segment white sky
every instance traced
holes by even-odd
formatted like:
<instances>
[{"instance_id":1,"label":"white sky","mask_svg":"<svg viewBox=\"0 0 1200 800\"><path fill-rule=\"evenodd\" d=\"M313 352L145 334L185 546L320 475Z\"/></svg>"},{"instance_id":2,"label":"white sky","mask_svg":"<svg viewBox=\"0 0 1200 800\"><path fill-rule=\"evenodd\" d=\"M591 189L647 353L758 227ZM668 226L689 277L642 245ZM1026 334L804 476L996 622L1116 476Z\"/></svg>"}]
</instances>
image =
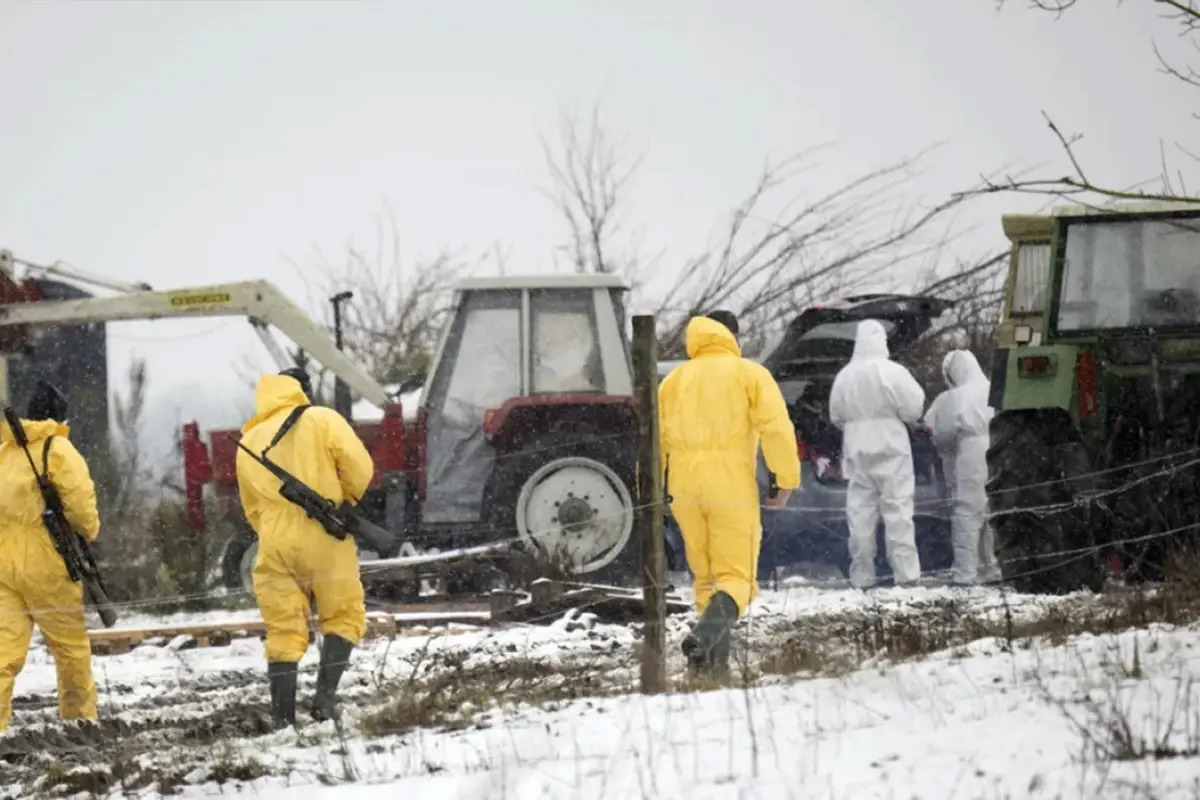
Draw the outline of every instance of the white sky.
<instances>
[{"instance_id":1,"label":"white sky","mask_svg":"<svg viewBox=\"0 0 1200 800\"><path fill-rule=\"evenodd\" d=\"M941 141L948 142L913 195L932 201L1005 164L1065 166L1038 113L1045 108L1068 130L1087 132L1079 151L1096 172L1128 184L1157 174L1159 138L1189 134L1192 108L1175 83L1156 74L1151 38L1177 48L1176 32L1143 3L1090 2L1061 20L1027 10L1022 0L997 13L994 0L842 0L822 3L604 0L256 2L0 2L0 245L31 261L64 260L82 269L166 288L257 278L273 280L300 302L308 300L304 283L289 262L318 246L333 253L351 236L366 239L386 201L394 208L408 254L414 258L450 247L478 254L500 244L511 272L548 270L563 229L538 187L546 182L537 134L551 129L563 104L585 109L600 98L608 128L644 158L629 212L652 250L665 248L664 269L694 254L751 185L766 158L833 141L813 191ZM249 394L234 367L250 356L267 369L272 364L245 322L206 320L110 325L110 379L115 389L134 354L148 358L152 393L148 434L167 440L177 415L209 426L240 424ZM967 216L976 225L962 246L982 253L1002 243L997 214L1031 206L1028 197L984 202Z\"/></svg>"}]
</instances>

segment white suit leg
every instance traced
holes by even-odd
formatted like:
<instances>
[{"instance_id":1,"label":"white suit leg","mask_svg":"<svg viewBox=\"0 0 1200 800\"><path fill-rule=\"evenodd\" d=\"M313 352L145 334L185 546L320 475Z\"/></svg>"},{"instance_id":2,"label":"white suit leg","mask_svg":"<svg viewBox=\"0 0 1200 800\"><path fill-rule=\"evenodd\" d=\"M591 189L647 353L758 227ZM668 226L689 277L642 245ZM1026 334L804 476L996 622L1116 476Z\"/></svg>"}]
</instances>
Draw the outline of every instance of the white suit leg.
<instances>
[{"instance_id":1,"label":"white suit leg","mask_svg":"<svg viewBox=\"0 0 1200 800\"><path fill-rule=\"evenodd\" d=\"M880 507L885 527L885 539L888 557L897 585L912 583L920 579L921 571L915 540L915 528L913 518L915 482L911 455L906 453L879 459L873 466L876 482L880 489Z\"/></svg>"},{"instance_id":2,"label":"white suit leg","mask_svg":"<svg viewBox=\"0 0 1200 800\"><path fill-rule=\"evenodd\" d=\"M995 552L995 543L994 530L990 521L985 519L979 541L979 580L983 582L993 582L1000 581L1002 577L1002 571Z\"/></svg>"},{"instance_id":3,"label":"white suit leg","mask_svg":"<svg viewBox=\"0 0 1200 800\"><path fill-rule=\"evenodd\" d=\"M973 437L960 441L955 466L955 492L952 516L952 541L954 552L953 582L972 585L978 581L980 566L979 557L987 504L986 489L986 455L987 439L980 437Z\"/></svg>"},{"instance_id":4,"label":"white suit leg","mask_svg":"<svg viewBox=\"0 0 1200 800\"><path fill-rule=\"evenodd\" d=\"M857 461L847 458L844 465L849 482L847 493L847 518L849 533L848 546L851 560L850 567L850 581L855 588L866 589L876 583L875 559L876 555L876 531L880 517L879 508L879 494L872 478Z\"/></svg>"}]
</instances>

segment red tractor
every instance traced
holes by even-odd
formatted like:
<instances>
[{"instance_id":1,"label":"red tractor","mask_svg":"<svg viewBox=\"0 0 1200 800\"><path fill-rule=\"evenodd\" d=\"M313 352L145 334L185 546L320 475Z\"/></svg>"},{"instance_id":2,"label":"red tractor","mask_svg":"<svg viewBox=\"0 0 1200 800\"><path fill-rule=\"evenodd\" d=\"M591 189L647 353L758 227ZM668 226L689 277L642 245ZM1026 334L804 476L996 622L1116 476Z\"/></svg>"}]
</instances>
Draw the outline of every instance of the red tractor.
<instances>
[{"instance_id":1,"label":"red tractor","mask_svg":"<svg viewBox=\"0 0 1200 800\"><path fill-rule=\"evenodd\" d=\"M625 335L624 283L609 275L549 275L469 280L456 287L454 309L419 397L408 395L415 408L387 401L379 419L351 421L376 460L376 475L363 505L375 522L396 535L392 552L362 554L368 573L442 562L485 551L504 551L523 559L533 552L588 580L620 583L632 577L637 548L633 533L635 430L628 342ZM184 428L185 479L191 524L200 531L205 525L203 486L211 483L222 511L238 531L226 544L221 561L222 581L231 588L248 588L255 551L255 536L241 516L234 471L237 430L209 431L207 447L195 422ZM479 571L464 568L448 574L450 591L483 590ZM389 580L383 583L411 594L414 582Z\"/></svg>"}]
</instances>

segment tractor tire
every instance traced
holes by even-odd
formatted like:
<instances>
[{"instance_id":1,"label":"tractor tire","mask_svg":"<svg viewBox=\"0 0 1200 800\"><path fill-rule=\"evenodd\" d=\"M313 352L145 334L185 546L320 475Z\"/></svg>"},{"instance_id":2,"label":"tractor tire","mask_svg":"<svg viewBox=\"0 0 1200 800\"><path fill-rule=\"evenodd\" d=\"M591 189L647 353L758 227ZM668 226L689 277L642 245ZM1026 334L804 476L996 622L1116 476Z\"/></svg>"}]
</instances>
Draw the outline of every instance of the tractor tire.
<instances>
[{"instance_id":1,"label":"tractor tire","mask_svg":"<svg viewBox=\"0 0 1200 800\"><path fill-rule=\"evenodd\" d=\"M253 586L252 577L254 562L257 556L258 546L257 537L251 533L240 531L230 538L225 546L221 561L221 584L232 591L243 591L253 595Z\"/></svg>"},{"instance_id":2,"label":"tractor tire","mask_svg":"<svg viewBox=\"0 0 1200 800\"><path fill-rule=\"evenodd\" d=\"M574 579L590 582L634 585L640 545L634 531L635 463L633 449L576 434L566 441L535 440L523 451L499 457L486 494L491 537L496 541L516 536L519 540L518 554L504 559L503 570L511 582L520 585L539 577Z\"/></svg>"},{"instance_id":3,"label":"tractor tire","mask_svg":"<svg viewBox=\"0 0 1200 800\"><path fill-rule=\"evenodd\" d=\"M990 519L995 533L996 549L1005 582L1021 593L1060 594L1085 589L1100 591L1106 577L1095 536L1094 513L1085 495L1095 486L1091 459L1083 443L1074 438L1069 428L1032 415L1013 414L998 416L992 425L992 445L988 453L989 478L988 487Z\"/></svg>"}]
</instances>

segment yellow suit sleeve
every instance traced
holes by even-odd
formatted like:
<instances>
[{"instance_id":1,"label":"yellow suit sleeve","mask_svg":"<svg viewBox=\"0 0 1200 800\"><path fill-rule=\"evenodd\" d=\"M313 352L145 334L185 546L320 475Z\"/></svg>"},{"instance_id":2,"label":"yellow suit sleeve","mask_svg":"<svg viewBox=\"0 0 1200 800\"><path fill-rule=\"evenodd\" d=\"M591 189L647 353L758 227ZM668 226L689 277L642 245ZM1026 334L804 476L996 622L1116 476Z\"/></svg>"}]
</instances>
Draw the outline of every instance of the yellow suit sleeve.
<instances>
[{"instance_id":1,"label":"yellow suit sleeve","mask_svg":"<svg viewBox=\"0 0 1200 800\"><path fill-rule=\"evenodd\" d=\"M344 499L356 504L366 491L374 474L375 469L373 460L369 452L350 424L339 414L331 411L327 414L322 414L322 420L327 426L327 443L335 464Z\"/></svg>"},{"instance_id":2,"label":"yellow suit sleeve","mask_svg":"<svg viewBox=\"0 0 1200 800\"><path fill-rule=\"evenodd\" d=\"M746 362L748 368L750 407L753 428L758 432L765 461L769 470L775 474L777 483L781 490L794 490L800 486L800 469L794 428L782 393L774 379L765 368L752 362Z\"/></svg>"},{"instance_id":3,"label":"yellow suit sleeve","mask_svg":"<svg viewBox=\"0 0 1200 800\"><path fill-rule=\"evenodd\" d=\"M94 484L86 462L76 448L68 439L56 436L51 442L49 456L49 470L52 481L60 495L68 524L88 542L95 540L100 533L100 521Z\"/></svg>"}]
</instances>

